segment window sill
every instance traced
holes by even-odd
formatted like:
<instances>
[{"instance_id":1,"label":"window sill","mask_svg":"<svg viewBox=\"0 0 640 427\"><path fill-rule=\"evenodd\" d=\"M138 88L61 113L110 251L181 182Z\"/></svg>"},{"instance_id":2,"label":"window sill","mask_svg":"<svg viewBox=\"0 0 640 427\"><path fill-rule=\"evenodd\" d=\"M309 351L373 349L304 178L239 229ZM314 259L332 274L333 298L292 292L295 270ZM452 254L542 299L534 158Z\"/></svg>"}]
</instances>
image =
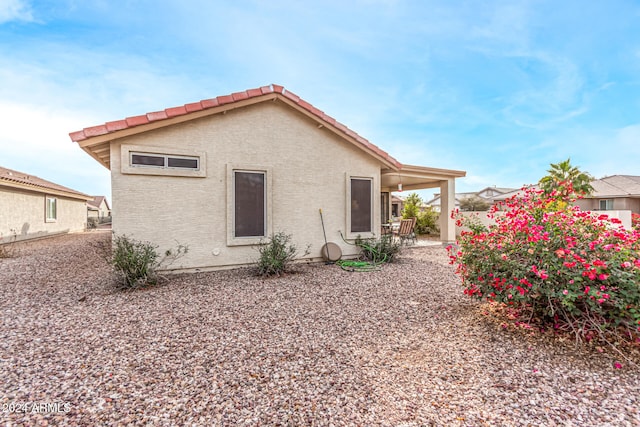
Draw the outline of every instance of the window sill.
<instances>
[{"instance_id":1,"label":"window sill","mask_svg":"<svg viewBox=\"0 0 640 427\"><path fill-rule=\"evenodd\" d=\"M227 246L252 246L259 245L263 243L266 237L262 236L263 237L234 237L228 240Z\"/></svg>"}]
</instances>

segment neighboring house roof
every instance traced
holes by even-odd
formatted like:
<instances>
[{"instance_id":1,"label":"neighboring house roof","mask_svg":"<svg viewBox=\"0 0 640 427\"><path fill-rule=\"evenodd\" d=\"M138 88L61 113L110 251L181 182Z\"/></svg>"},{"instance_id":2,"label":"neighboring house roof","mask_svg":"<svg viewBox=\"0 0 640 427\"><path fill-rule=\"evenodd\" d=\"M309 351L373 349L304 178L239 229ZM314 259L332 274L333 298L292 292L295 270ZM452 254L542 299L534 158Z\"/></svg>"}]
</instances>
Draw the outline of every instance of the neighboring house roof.
<instances>
[{"instance_id":1,"label":"neighboring house roof","mask_svg":"<svg viewBox=\"0 0 640 427\"><path fill-rule=\"evenodd\" d=\"M516 190L515 188L493 187L487 187L475 193L476 196L489 200L493 200L493 198L502 194L510 192Z\"/></svg>"},{"instance_id":2,"label":"neighboring house roof","mask_svg":"<svg viewBox=\"0 0 640 427\"><path fill-rule=\"evenodd\" d=\"M494 201L503 201L515 196L517 197L521 197L524 193L524 192L523 188L527 188L527 189L531 188L535 190L536 190L540 189L538 185L527 185L522 188L520 189L515 189L509 192L500 195L493 198Z\"/></svg>"},{"instance_id":3,"label":"neighboring house roof","mask_svg":"<svg viewBox=\"0 0 640 427\"><path fill-rule=\"evenodd\" d=\"M93 200L87 202L88 206L93 207L97 209L99 209L101 204L104 202L106 206L107 209L110 209L108 202L105 196L93 196Z\"/></svg>"},{"instance_id":4,"label":"neighboring house roof","mask_svg":"<svg viewBox=\"0 0 640 427\"><path fill-rule=\"evenodd\" d=\"M593 194L586 197L593 198L628 197L640 197L640 176L626 175L614 175L596 180L590 182L594 190Z\"/></svg>"},{"instance_id":5,"label":"neighboring house roof","mask_svg":"<svg viewBox=\"0 0 640 427\"><path fill-rule=\"evenodd\" d=\"M409 165L404 165L384 151L338 121L299 97L291 91L285 90L283 86L273 84L268 86L247 90L183 105L90 127L69 134L70 138L105 167L110 168L110 143L116 139L192 120L267 101L279 101L314 120L319 128L325 128L377 159L386 167L382 172L382 177L390 186L397 185L397 181L406 183L405 189L419 188L428 179L435 183L440 179L465 176L467 172ZM403 172L402 178L397 172Z\"/></svg>"},{"instance_id":6,"label":"neighboring house roof","mask_svg":"<svg viewBox=\"0 0 640 427\"><path fill-rule=\"evenodd\" d=\"M489 201L493 201L502 195L510 192L517 191L516 189L503 187L487 187L479 191L473 192L467 192L455 193L455 199L457 204L463 199L470 197L478 197ZM425 204L436 206L440 204L440 193L435 193L433 198Z\"/></svg>"},{"instance_id":7,"label":"neighboring house roof","mask_svg":"<svg viewBox=\"0 0 640 427\"><path fill-rule=\"evenodd\" d=\"M92 197L72 189L68 188L29 174L6 168L0 166L0 186L9 187L18 189L34 191L46 194L62 196L87 201L92 199Z\"/></svg>"},{"instance_id":8,"label":"neighboring house roof","mask_svg":"<svg viewBox=\"0 0 640 427\"><path fill-rule=\"evenodd\" d=\"M590 183L594 189L593 194L584 197L589 198L595 198L640 197L640 176L626 175L615 175L591 181ZM494 200L505 200L513 196L520 196L523 190L519 189L501 195L494 198ZM528 187L532 187L539 190L539 185L529 185Z\"/></svg>"}]
</instances>

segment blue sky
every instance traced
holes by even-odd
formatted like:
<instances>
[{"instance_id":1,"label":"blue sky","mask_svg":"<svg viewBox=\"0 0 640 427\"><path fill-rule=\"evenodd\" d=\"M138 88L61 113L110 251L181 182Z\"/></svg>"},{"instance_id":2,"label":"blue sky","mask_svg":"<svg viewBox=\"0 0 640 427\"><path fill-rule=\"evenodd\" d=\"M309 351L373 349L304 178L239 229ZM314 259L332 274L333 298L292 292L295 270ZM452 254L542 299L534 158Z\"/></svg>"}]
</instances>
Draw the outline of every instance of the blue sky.
<instances>
[{"instance_id":1,"label":"blue sky","mask_svg":"<svg viewBox=\"0 0 640 427\"><path fill-rule=\"evenodd\" d=\"M457 181L457 191L476 191L488 186L515 187L538 181L551 163L566 159L595 176L640 173L640 1L520 1L419 1L385 0L321 1L99 0L0 0L0 165L39 176L89 194L110 194L110 173L70 141L67 133L106 122L273 83L281 84L390 153L403 163L466 170L467 177ZM433 189L420 194L429 199Z\"/></svg>"}]
</instances>

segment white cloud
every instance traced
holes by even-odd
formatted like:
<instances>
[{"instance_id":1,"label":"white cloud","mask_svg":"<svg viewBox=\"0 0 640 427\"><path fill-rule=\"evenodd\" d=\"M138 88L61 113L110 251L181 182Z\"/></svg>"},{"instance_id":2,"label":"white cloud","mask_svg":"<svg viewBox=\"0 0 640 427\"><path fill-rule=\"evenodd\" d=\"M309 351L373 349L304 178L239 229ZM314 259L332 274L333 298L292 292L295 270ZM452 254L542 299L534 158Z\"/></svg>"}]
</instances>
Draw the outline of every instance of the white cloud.
<instances>
[{"instance_id":1,"label":"white cloud","mask_svg":"<svg viewBox=\"0 0 640 427\"><path fill-rule=\"evenodd\" d=\"M108 170L99 164L72 142L68 135L70 131L77 130L93 122L86 115L77 111L65 111L54 107L12 103L0 101L0 115L3 119L3 125L0 131L0 165L9 168L32 174L85 193L110 195L110 179Z\"/></svg>"},{"instance_id":2,"label":"white cloud","mask_svg":"<svg viewBox=\"0 0 640 427\"><path fill-rule=\"evenodd\" d=\"M2 0L0 3L0 24L13 21L33 21L33 17L31 7L27 1L19 0Z\"/></svg>"}]
</instances>

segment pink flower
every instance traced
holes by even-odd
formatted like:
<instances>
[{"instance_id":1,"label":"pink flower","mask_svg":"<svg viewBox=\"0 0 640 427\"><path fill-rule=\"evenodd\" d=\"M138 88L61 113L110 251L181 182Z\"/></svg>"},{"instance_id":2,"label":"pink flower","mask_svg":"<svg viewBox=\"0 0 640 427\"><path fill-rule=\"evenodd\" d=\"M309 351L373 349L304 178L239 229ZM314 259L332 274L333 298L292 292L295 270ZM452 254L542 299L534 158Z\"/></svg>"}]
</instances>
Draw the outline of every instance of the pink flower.
<instances>
[{"instance_id":1,"label":"pink flower","mask_svg":"<svg viewBox=\"0 0 640 427\"><path fill-rule=\"evenodd\" d=\"M598 279L602 281L606 280L609 276L610 275L602 273L598 275Z\"/></svg>"},{"instance_id":2,"label":"pink flower","mask_svg":"<svg viewBox=\"0 0 640 427\"><path fill-rule=\"evenodd\" d=\"M568 295L569 291L566 289L561 292L565 295Z\"/></svg>"},{"instance_id":3,"label":"pink flower","mask_svg":"<svg viewBox=\"0 0 640 427\"><path fill-rule=\"evenodd\" d=\"M590 292L590 286L586 286L584 290L584 293L587 294Z\"/></svg>"},{"instance_id":4,"label":"pink flower","mask_svg":"<svg viewBox=\"0 0 640 427\"><path fill-rule=\"evenodd\" d=\"M626 261L621 264L622 269L623 268L629 268L633 265L630 262Z\"/></svg>"},{"instance_id":5,"label":"pink flower","mask_svg":"<svg viewBox=\"0 0 640 427\"><path fill-rule=\"evenodd\" d=\"M614 368L616 369L620 369L622 368L622 364L618 362L615 362L614 364Z\"/></svg>"}]
</instances>

